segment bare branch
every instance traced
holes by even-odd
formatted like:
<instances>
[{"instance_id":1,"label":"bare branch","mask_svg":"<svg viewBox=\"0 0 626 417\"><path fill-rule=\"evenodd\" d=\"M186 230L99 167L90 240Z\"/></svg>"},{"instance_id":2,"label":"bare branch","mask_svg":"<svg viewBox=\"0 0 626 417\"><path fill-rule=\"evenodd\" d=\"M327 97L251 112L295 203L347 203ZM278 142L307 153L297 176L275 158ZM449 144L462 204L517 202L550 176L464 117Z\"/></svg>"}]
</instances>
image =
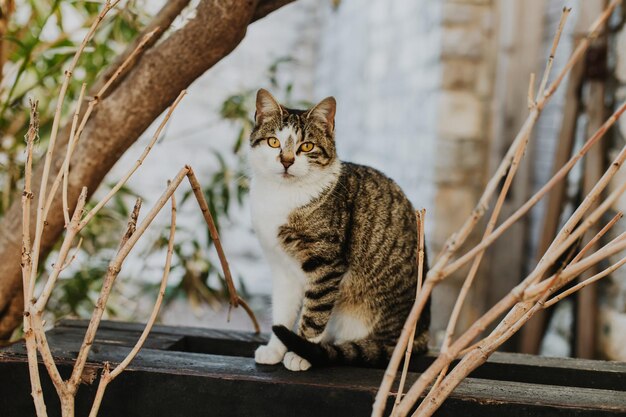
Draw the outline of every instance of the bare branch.
<instances>
[{"instance_id":1,"label":"bare branch","mask_svg":"<svg viewBox=\"0 0 626 417\"><path fill-rule=\"evenodd\" d=\"M167 251L165 264L158 295L149 319L139 339L128 355L124 359L121 363L117 365L112 372L107 365L103 370L94 401L89 416L96 417L105 391L108 384L124 371L137 354L145 342L155 322L159 312L165 292L170 271L173 252L176 224L176 202L175 195L171 194L171 212L170 233L168 241ZM126 241L133 234L132 233L125 235ZM136 215L131 217L131 220L134 216L136 224ZM128 230L130 233L131 229L129 226ZM138 209L136 204L137 212L138 215Z\"/></svg>"},{"instance_id":2,"label":"bare branch","mask_svg":"<svg viewBox=\"0 0 626 417\"><path fill-rule=\"evenodd\" d=\"M46 219L45 207L48 178L59 127L62 107L72 74L81 55L87 44L91 39L100 22L104 19L105 16L120 0L107 0L102 10L90 28L76 52L70 65L65 72L65 77L58 98L50 137L45 159L38 198L37 217L33 255L31 278L29 283L28 298L33 295L38 267L42 235Z\"/></svg>"},{"instance_id":3,"label":"bare branch","mask_svg":"<svg viewBox=\"0 0 626 417\"><path fill-rule=\"evenodd\" d=\"M32 176L32 169L33 147L38 135L39 128L38 107L38 102L30 101L30 119L29 128L25 137L26 143L26 158L25 165L24 188L22 195L22 210L23 214L22 223L22 259L21 263L23 275L23 290L27 291L31 274L32 261L31 258L30 221L31 203L33 196L31 188ZM25 304L27 300L25 297Z\"/></svg>"},{"instance_id":4,"label":"bare branch","mask_svg":"<svg viewBox=\"0 0 626 417\"><path fill-rule=\"evenodd\" d=\"M564 67L550 86L537 101L492 178L488 182L482 195L474 209L458 231L448 238L434 265L427 274L424 289L420 294L409 314L407 322L414 320L421 314L434 285L463 265L487 247L509 227L520 218L557 182L564 178L571 168L587 151L589 147L599 140L626 108L622 106L585 145L581 151L564 166L546 185L499 227L486 239L460 259L449 265L447 264L459 247L463 244L487 209L488 203L511 164L520 144L530 132L543 108L560 85L564 77L577 62L581 60L592 39L598 35L599 30L609 17L620 1L614 0L597 20L591 26L589 35L579 43L576 49ZM386 395L389 391L401 359L402 351L406 345L410 331L410 327L405 326L397 344L376 397L372 417L381 417L384 407L380 404L386 402ZM413 404L426 386L421 382L432 376L423 374L418 381L411 389L398 408L398 412L402 417L408 413L409 404ZM439 363L450 362L454 355L441 354ZM502 308L503 304L499 304L493 307ZM434 369L435 362L427 371ZM443 365L434 372L441 371Z\"/></svg>"},{"instance_id":5,"label":"bare branch","mask_svg":"<svg viewBox=\"0 0 626 417\"><path fill-rule=\"evenodd\" d=\"M199 206L209 229L210 235L214 243L222 268L229 292L230 302L231 307L237 307L239 303L237 293L227 260L221 242L216 226L200 185L191 167L189 167L188 179Z\"/></svg>"},{"instance_id":6,"label":"bare branch","mask_svg":"<svg viewBox=\"0 0 626 417\"><path fill-rule=\"evenodd\" d=\"M64 192L67 193L67 182L69 175L68 170L70 159L74 152L75 148L90 117L97 104L99 104L104 95L114 82L118 80L122 73L124 73L138 55L143 51L146 46L155 36L155 31L151 31L146 34L135 48L121 65L117 69L103 86L99 88L94 98L91 99L78 127L73 136L71 135L67 145L66 156L61 169L58 173L51 187L50 193L47 199L44 211L44 217L47 218L48 213L62 179L64 180ZM80 100L76 112L78 115L80 106Z\"/></svg>"},{"instance_id":7,"label":"bare branch","mask_svg":"<svg viewBox=\"0 0 626 417\"><path fill-rule=\"evenodd\" d=\"M58 278L62 270L72 245L74 239L79 231L79 223L83 213L87 197L87 188L83 187L76 206L71 220L67 228L67 231L58 254L57 259L50 274L47 279L42 292L38 298L35 305L37 312L43 312Z\"/></svg>"},{"instance_id":8,"label":"bare branch","mask_svg":"<svg viewBox=\"0 0 626 417\"><path fill-rule=\"evenodd\" d=\"M557 47L559 43L562 32L567 19L571 11L571 8L564 7L562 12L557 30L554 36L552 45L549 56L540 85L537 93L537 97L541 97L544 93L553 64L554 59Z\"/></svg>"},{"instance_id":9,"label":"bare branch","mask_svg":"<svg viewBox=\"0 0 626 417\"><path fill-rule=\"evenodd\" d=\"M22 231L22 258L21 262L23 289L25 295L27 294L30 283L32 266L30 232L30 212L31 201L33 196L31 188L32 170L32 153L34 143L38 136L39 122L37 108L38 110L38 102L30 101L30 122L28 131L25 137L27 145L26 150L25 175L24 188L22 196L22 210L23 214ZM28 311L31 304L31 298L24 296L24 310L23 325L25 342L27 350L27 354L31 387L31 395L33 399L36 411L38 417L46 417L47 413L42 391L38 365L36 338L32 326L32 317Z\"/></svg>"},{"instance_id":10,"label":"bare branch","mask_svg":"<svg viewBox=\"0 0 626 417\"><path fill-rule=\"evenodd\" d=\"M173 112L183 98L186 94L186 90L182 90L177 98L169 108L164 118L155 132L151 140L135 163L131 168L117 183L107 194L101 201L97 203L95 207L90 210L80 224L79 229L82 229L119 190L143 163L145 159L158 139L162 131L169 120Z\"/></svg>"},{"instance_id":11,"label":"bare branch","mask_svg":"<svg viewBox=\"0 0 626 417\"><path fill-rule=\"evenodd\" d=\"M424 238L425 230L424 225L426 210L424 209L416 212L417 220L418 244L417 269L417 287L416 298L417 298L422 288L422 283L424 264ZM398 390L391 415L394 416L396 409L399 404L402 397L407 374L413 347L416 327L417 323L413 323L413 328L406 347L403 369Z\"/></svg>"},{"instance_id":12,"label":"bare branch","mask_svg":"<svg viewBox=\"0 0 626 417\"><path fill-rule=\"evenodd\" d=\"M101 291L76 360L72 374L68 383L68 389L75 393L81 376L98 327L102 317L106 303L113 285L121 269L122 264L136 243L143 234L186 176L190 168L186 167L179 171L177 175L146 216L146 217L120 248L115 256L110 263L103 284ZM123 241L130 233L126 233L122 239Z\"/></svg>"},{"instance_id":13,"label":"bare branch","mask_svg":"<svg viewBox=\"0 0 626 417\"><path fill-rule=\"evenodd\" d=\"M229 293L230 303L230 308L236 308L241 304L253 323L256 333L260 333L260 328L257 320L252 310L238 294L236 290L228 262L222 246L218 231L199 183L192 168L188 167L189 170L187 175L190 185L195 196L209 230L210 235L214 243L227 285Z\"/></svg>"},{"instance_id":14,"label":"bare branch","mask_svg":"<svg viewBox=\"0 0 626 417\"><path fill-rule=\"evenodd\" d=\"M62 168L59 173L63 172L63 186L62 190L63 212L66 228L70 222L70 218L68 200L69 168L69 161L71 156L71 152L75 138L79 114L84 97L86 87L86 83L83 83L81 89L72 122L69 141L67 148L66 158ZM56 189L51 189L50 197L53 197L56 192Z\"/></svg>"}]
</instances>

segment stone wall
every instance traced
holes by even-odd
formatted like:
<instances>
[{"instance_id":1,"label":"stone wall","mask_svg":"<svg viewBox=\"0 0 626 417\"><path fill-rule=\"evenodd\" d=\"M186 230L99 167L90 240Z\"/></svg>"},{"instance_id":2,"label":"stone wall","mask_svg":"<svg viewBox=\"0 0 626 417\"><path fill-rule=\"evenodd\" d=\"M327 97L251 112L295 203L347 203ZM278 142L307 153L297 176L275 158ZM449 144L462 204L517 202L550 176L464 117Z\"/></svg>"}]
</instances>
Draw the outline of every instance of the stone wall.
<instances>
[{"instance_id":1,"label":"stone wall","mask_svg":"<svg viewBox=\"0 0 626 417\"><path fill-rule=\"evenodd\" d=\"M490 118L495 62L493 54L495 5L493 1L459 0L448 0L443 2L441 60L442 80L439 97L437 121L437 141L434 155L435 165L435 209L429 220L435 221L435 229L430 238L433 248L439 251L448 237L459 228L468 216L481 195L488 169L488 152L490 141ZM433 313L433 330L444 329L465 274L457 274L435 288L434 294L436 309ZM480 294L483 280L477 279L476 292L473 288L459 322L459 328L464 328L482 313L484 301Z\"/></svg>"}]
</instances>

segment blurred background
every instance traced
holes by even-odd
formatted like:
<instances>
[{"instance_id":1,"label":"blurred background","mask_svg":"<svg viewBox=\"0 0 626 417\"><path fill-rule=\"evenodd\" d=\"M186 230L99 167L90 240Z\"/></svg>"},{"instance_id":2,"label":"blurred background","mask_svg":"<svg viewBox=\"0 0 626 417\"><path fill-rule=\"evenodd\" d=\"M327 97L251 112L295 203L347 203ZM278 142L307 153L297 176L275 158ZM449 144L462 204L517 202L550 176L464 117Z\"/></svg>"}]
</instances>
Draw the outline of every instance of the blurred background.
<instances>
[{"instance_id":1,"label":"blurred background","mask_svg":"<svg viewBox=\"0 0 626 417\"><path fill-rule=\"evenodd\" d=\"M438 253L447 237L459 227L475 205L485 185L528 114L527 93L531 71L541 78L563 7L572 8L555 57L552 78L561 69L577 43L608 2L597 0L298 0L250 26L242 44L192 85L155 149L121 195L85 234L85 243L52 299L51 318L86 316L91 312L108 261L121 233L135 195L143 197L145 208L154 203L171 177L186 163L194 167L218 221L227 256L238 284L268 331L271 276L251 229L247 195L246 151L257 88L266 88L289 107L305 107L331 94L337 98L336 138L339 155L344 160L373 166L397 181L417 208L426 208L426 239L431 260ZM20 185L24 157L22 136L27 124L27 98L36 96L41 102L43 131L49 128L62 73L100 5L96 2L18 0L2 22L3 78L1 85L0 217ZM625 9L619 8L582 63L574 68L541 116L500 218L510 214L551 177L557 162L566 160L626 97L626 48ZM549 244L560 225L626 140L626 119L569 176L566 185L556 190L488 250L458 326L463 330L525 277ZM597 357L626 360L626 270L621 270L530 322L506 349L555 356ZM161 321L166 324L252 329L245 314L235 309L228 323L224 281L199 210L183 186L174 264ZM123 269L107 313L109 318L142 321L150 309L162 271L169 217L165 212ZM113 59L164 4L162 0L125 1L103 26L81 62L69 95L77 97L81 81L89 82ZM461 272L434 289L432 332L433 348L439 343L465 273ZM101 196L135 161L156 128L158 121L126 152L98 191ZM184 25L194 12L194 1L170 29ZM616 234L626 230L623 220L613 229ZM624 197L613 209L626 210ZM479 241L480 228L469 244ZM626 181L623 172L615 183Z\"/></svg>"}]
</instances>

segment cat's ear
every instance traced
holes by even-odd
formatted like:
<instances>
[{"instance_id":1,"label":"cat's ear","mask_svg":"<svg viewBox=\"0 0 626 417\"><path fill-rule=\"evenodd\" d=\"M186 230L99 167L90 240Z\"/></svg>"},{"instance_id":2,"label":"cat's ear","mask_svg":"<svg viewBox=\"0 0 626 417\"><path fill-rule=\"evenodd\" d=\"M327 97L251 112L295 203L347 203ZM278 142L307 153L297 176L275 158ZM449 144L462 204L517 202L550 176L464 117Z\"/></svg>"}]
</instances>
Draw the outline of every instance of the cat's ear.
<instances>
[{"instance_id":1,"label":"cat's ear","mask_svg":"<svg viewBox=\"0 0 626 417\"><path fill-rule=\"evenodd\" d=\"M261 124L265 118L269 117L273 117L277 116L282 117L282 107L278 102L267 90L263 89L259 89L257 93L256 102L256 107L255 120L256 124Z\"/></svg>"},{"instance_id":2,"label":"cat's ear","mask_svg":"<svg viewBox=\"0 0 626 417\"><path fill-rule=\"evenodd\" d=\"M331 96L326 98L321 101L310 110L309 111L307 117L320 121L328 126L328 130L332 133L334 129L335 121L336 106L336 102L335 98Z\"/></svg>"}]
</instances>

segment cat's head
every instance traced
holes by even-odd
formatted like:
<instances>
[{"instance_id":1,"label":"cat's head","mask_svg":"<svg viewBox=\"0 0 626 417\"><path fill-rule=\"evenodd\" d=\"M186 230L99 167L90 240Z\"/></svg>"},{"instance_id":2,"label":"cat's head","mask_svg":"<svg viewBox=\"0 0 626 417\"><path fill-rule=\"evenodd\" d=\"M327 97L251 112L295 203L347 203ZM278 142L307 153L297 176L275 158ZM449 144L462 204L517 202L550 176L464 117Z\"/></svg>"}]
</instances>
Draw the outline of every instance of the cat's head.
<instances>
[{"instance_id":1,"label":"cat's head","mask_svg":"<svg viewBox=\"0 0 626 417\"><path fill-rule=\"evenodd\" d=\"M309 110L297 110L289 109L282 105L266 90L260 89L257 94L256 102L255 125L250 137L249 161L254 175L281 182L297 182L313 178L334 166L337 160L334 137L334 120L337 103L333 97L326 98Z\"/></svg>"}]
</instances>

